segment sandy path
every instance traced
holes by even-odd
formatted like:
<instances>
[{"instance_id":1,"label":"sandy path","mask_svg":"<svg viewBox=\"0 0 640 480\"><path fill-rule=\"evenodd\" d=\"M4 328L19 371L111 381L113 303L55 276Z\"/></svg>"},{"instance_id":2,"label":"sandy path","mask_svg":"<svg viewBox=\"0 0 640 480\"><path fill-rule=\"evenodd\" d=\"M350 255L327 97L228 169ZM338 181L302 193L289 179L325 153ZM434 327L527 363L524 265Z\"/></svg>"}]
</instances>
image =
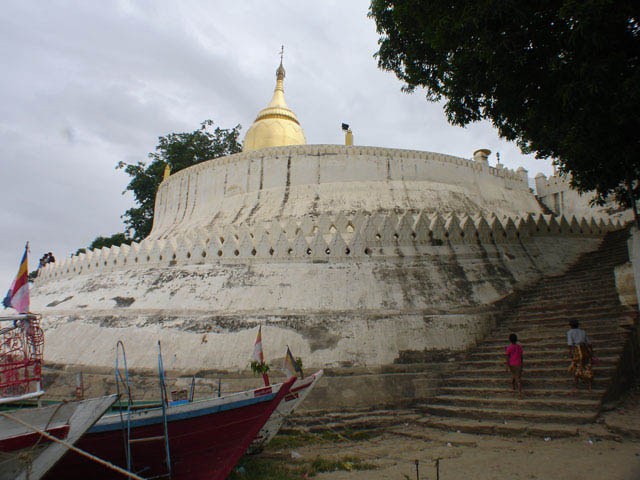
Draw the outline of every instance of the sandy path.
<instances>
[{"instance_id":1,"label":"sandy path","mask_svg":"<svg viewBox=\"0 0 640 480\"><path fill-rule=\"evenodd\" d=\"M357 442L307 446L295 450L306 458L355 456L378 466L377 470L326 473L313 477L319 480L397 479L416 479L415 460L420 460L420 479L436 479L436 474L432 459L441 457L440 480L534 479L583 480L640 480L640 441L626 440L618 441L585 436L545 441L537 438L512 438L454 433L450 433L418 426L401 426L390 429L383 435L365 442Z\"/></svg>"}]
</instances>

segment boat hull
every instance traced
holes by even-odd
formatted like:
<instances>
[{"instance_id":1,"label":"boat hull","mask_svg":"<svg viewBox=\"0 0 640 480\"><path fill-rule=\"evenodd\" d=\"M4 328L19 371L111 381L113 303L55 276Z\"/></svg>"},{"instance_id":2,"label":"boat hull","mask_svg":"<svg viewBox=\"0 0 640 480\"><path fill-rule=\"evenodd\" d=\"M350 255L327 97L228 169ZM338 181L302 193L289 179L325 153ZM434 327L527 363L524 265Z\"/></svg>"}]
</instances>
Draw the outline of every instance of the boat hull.
<instances>
[{"instance_id":1,"label":"boat hull","mask_svg":"<svg viewBox=\"0 0 640 480\"><path fill-rule=\"evenodd\" d=\"M312 375L301 380L295 382L286 396L251 443L247 453L252 454L256 454L263 450L266 445L273 439L280 429L285 420L295 411L317 384L324 372L321 370Z\"/></svg>"},{"instance_id":2,"label":"boat hull","mask_svg":"<svg viewBox=\"0 0 640 480\"><path fill-rule=\"evenodd\" d=\"M76 402L70 402L44 407L30 408L0 412L0 456L3 460L0 469L0 480L19 480L24 479L37 480L43 477L68 450L65 446L43 437L39 433L17 421L18 420L32 426L68 443L73 444L94 424L115 401L118 397L113 396L92 399Z\"/></svg>"},{"instance_id":3,"label":"boat hull","mask_svg":"<svg viewBox=\"0 0 640 480\"><path fill-rule=\"evenodd\" d=\"M288 392L295 377L278 388L261 389L234 395L167 408L167 422L172 474L172 480L223 480L246 451L250 443ZM144 441L131 443L132 472L144 477L151 477L168 473L165 457L162 416L159 408L134 413L131 423L131 439ZM121 467L126 467L123 433L118 414L105 418L86 434L78 444L79 448ZM85 479L96 480L114 478L114 471L76 455L67 454L46 478Z\"/></svg>"}]
</instances>

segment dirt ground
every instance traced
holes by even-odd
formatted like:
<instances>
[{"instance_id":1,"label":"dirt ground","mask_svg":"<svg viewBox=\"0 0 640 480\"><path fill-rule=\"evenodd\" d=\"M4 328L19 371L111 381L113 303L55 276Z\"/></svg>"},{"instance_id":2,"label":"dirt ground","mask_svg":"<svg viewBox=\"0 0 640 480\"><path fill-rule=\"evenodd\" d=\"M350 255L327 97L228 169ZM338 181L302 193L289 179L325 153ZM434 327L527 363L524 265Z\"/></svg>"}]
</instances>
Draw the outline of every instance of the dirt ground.
<instances>
[{"instance_id":1,"label":"dirt ground","mask_svg":"<svg viewBox=\"0 0 640 480\"><path fill-rule=\"evenodd\" d=\"M376 470L354 471L340 471L320 474L314 477L319 480L400 479L416 479L415 459L419 461L419 480L436 479L435 459L440 457L440 480L472 479L477 480L501 479L616 480L640 480L640 441L629 439L614 440L585 435L578 437L545 440L536 438L512 438L448 432L416 426L402 426L390 428L384 435L362 442L355 442L305 446L294 450L304 458L356 457L376 466Z\"/></svg>"},{"instance_id":2,"label":"dirt ground","mask_svg":"<svg viewBox=\"0 0 640 480\"><path fill-rule=\"evenodd\" d=\"M417 478L415 461L419 460L419 480L436 480L435 459L440 458L440 480L546 479L553 480L640 480L640 387L636 387L619 402L616 408L602 415L597 423L580 430L581 436L564 438L506 437L449 432L408 423L388 428L381 436L361 441L307 445L281 452L307 461L315 458L336 459L347 457L357 458L376 467L372 470L340 471L318 474L312 478L320 480L368 480L387 479L412 480Z\"/></svg>"}]
</instances>

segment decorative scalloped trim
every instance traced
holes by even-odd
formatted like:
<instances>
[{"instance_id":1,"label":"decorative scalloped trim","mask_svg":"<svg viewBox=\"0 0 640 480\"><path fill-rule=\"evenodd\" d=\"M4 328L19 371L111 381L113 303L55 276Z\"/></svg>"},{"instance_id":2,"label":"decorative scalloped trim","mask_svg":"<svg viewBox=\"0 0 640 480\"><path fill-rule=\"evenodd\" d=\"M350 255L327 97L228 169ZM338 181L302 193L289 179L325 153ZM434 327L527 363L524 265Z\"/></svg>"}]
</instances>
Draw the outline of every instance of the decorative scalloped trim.
<instances>
[{"instance_id":1,"label":"decorative scalloped trim","mask_svg":"<svg viewBox=\"0 0 640 480\"><path fill-rule=\"evenodd\" d=\"M83 274L91 274L135 267L176 266L218 263L280 261L292 260L303 261L356 258L361 259L371 256L397 257L402 246L402 256L414 254L419 256L427 246L477 245L518 243L531 236L593 237L621 228L620 220L614 222L600 218L573 218L569 222L563 215L559 221L553 216L543 215L499 219L496 215L474 217L436 214L429 217L424 211L416 215L405 213L400 218L394 213L384 215L379 213L369 216L359 213L351 217L321 215L317 217L306 216L298 221L289 218L284 227L278 221L252 226L230 227L222 231L207 231L200 229L186 236L182 235L164 240L147 240L127 246L97 249L50 264L41 269L36 284L43 284L53 280Z\"/></svg>"}]
</instances>

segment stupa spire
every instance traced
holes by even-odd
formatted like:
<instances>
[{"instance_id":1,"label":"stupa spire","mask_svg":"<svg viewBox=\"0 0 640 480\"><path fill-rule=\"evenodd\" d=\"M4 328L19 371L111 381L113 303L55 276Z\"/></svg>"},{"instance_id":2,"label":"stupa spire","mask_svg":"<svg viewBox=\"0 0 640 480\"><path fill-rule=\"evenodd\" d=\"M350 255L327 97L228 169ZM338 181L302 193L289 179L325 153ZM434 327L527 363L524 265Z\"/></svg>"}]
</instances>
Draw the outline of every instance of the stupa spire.
<instances>
[{"instance_id":1,"label":"stupa spire","mask_svg":"<svg viewBox=\"0 0 640 480\"><path fill-rule=\"evenodd\" d=\"M276 71L276 84L273 97L268 106L268 107L279 107L288 109L284 96L284 79L286 75L286 72L283 66L284 45L282 47L280 53L280 62L279 66Z\"/></svg>"},{"instance_id":2,"label":"stupa spire","mask_svg":"<svg viewBox=\"0 0 640 480\"><path fill-rule=\"evenodd\" d=\"M260 112L253 124L247 132L243 144L243 151L249 151L276 146L297 145L306 144L304 133L294 112L288 108L284 95L284 80L286 73L283 65L284 47L283 45L280 52L280 63L276 71L276 84L272 98L267 107Z\"/></svg>"}]
</instances>

